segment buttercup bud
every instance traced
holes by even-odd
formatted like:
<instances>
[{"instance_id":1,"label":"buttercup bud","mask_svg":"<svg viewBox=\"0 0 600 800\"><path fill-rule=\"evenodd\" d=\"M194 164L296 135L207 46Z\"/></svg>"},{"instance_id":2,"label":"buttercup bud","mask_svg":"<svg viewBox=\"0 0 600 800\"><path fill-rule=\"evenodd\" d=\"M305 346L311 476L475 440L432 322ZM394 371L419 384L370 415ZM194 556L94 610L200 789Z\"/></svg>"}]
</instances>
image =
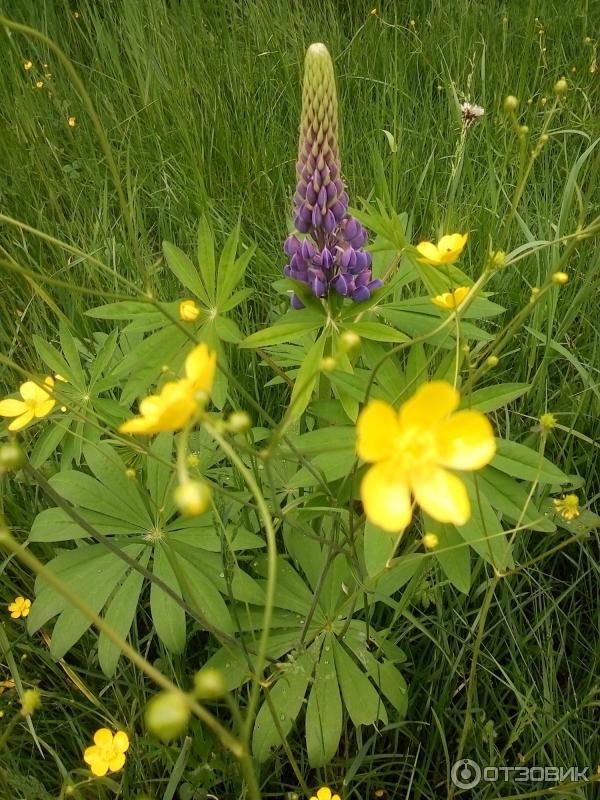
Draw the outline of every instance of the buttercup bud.
<instances>
[{"instance_id":1,"label":"buttercup bud","mask_svg":"<svg viewBox=\"0 0 600 800\"><path fill-rule=\"evenodd\" d=\"M519 102L517 98L512 95L508 95L504 101L504 110L509 113L515 112L518 107Z\"/></svg>"},{"instance_id":2,"label":"buttercup bud","mask_svg":"<svg viewBox=\"0 0 600 800\"><path fill-rule=\"evenodd\" d=\"M331 372L335 370L336 366L336 359L332 357L326 357L321 360L320 365L320 370L327 372Z\"/></svg>"},{"instance_id":3,"label":"buttercup bud","mask_svg":"<svg viewBox=\"0 0 600 800\"><path fill-rule=\"evenodd\" d=\"M235 433L243 433L249 430L252 423L249 415L244 411L236 411L230 415L227 421L227 426L230 432Z\"/></svg>"},{"instance_id":4,"label":"buttercup bud","mask_svg":"<svg viewBox=\"0 0 600 800\"><path fill-rule=\"evenodd\" d=\"M542 430L546 431L550 431L556 427L556 417L551 413L547 412L541 416L539 420L539 424Z\"/></svg>"},{"instance_id":5,"label":"buttercup bud","mask_svg":"<svg viewBox=\"0 0 600 800\"><path fill-rule=\"evenodd\" d=\"M529 132L529 127L526 125L521 125L519 128L519 135L523 137L527 136Z\"/></svg>"},{"instance_id":6,"label":"buttercup bud","mask_svg":"<svg viewBox=\"0 0 600 800\"><path fill-rule=\"evenodd\" d=\"M552 276L552 281L554 284L563 285L567 283L569 279L568 274L564 272L555 272Z\"/></svg>"},{"instance_id":7,"label":"buttercup bud","mask_svg":"<svg viewBox=\"0 0 600 800\"><path fill-rule=\"evenodd\" d=\"M563 77L557 81L554 86L554 93L558 96L562 96L566 93L567 89L567 80Z\"/></svg>"},{"instance_id":8,"label":"buttercup bud","mask_svg":"<svg viewBox=\"0 0 600 800\"><path fill-rule=\"evenodd\" d=\"M201 670L195 675L194 682L194 693L197 698L201 700L206 700L215 699L223 695L226 691L226 686L223 674L219 670L212 668L206 668Z\"/></svg>"},{"instance_id":9,"label":"buttercup bud","mask_svg":"<svg viewBox=\"0 0 600 800\"><path fill-rule=\"evenodd\" d=\"M23 716L29 716L33 714L35 710L41 706L41 693L36 689L27 689L23 694L21 701L21 712Z\"/></svg>"},{"instance_id":10,"label":"buttercup bud","mask_svg":"<svg viewBox=\"0 0 600 800\"><path fill-rule=\"evenodd\" d=\"M181 301L179 308L179 315L181 320L187 322L193 322L200 316L200 309L194 300L190 299Z\"/></svg>"},{"instance_id":11,"label":"buttercup bud","mask_svg":"<svg viewBox=\"0 0 600 800\"><path fill-rule=\"evenodd\" d=\"M197 516L205 512L210 507L211 491L207 484L197 480L187 480L175 489L174 498L179 511L186 516Z\"/></svg>"},{"instance_id":12,"label":"buttercup bud","mask_svg":"<svg viewBox=\"0 0 600 800\"><path fill-rule=\"evenodd\" d=\"M422 538L422 543L424 547L428 550L435 549L439 543L439 539L437 535L433 533L425 533Z\"/></svg>"},{"instance_id":13,"label":"buttercup bud","mask_svg":"<svg viewBox=\"0 0 600 800\"><path fill-rule=\"evenodd\" d=\"M492 262L493 266L497 269L501 269L505 265L506 259L506 253L503 251L496 251L492 257Z\"/></svg>"},{"instance_id":14,"label":"buttercup bud","mask_svg":"<svg viewBox=\"0 0 600 800\"><path fill-rule=\"evenodd\" d=\"M353 331L346 331L340 336L339 341L340 349L346 353L356 350L361 346L361 337Z\"/></svg>"},{"instance_id":15,"label":"buttercup bud","mask_svg":"<svg viewBox=\"0 0 600 800\"><path fill-rule=\"evenodd\" d=\"M145 711L145 722L148 729L159 738L164 741L170 741L184 732L189 724L190 712L185 695L177 690L172 692L164 692L152 698Z\"/></svg>"},{"instance_id":16,"label":"buttercup bud","mask_svg":"<svg viewBox=\"0 0 600 800\"><path fill-rule=\"evenodd\" d=\"M13 442L8 442L0 446L0 475L1 473L19 469L25 461L25 456L23 451L19 444L15 441Z\"/></svg>"},{"instance_id":17,"label":"buttercup bud","mask_svg":"<svg viewBox=\"0 0 600 800\"><path fill-rule=\"evenodd\" d=\"M498 365L499 361L498 357L494 355L490 355L486 360L486 365L490 368L494 368Z\"/></svg>"}]
</instances>

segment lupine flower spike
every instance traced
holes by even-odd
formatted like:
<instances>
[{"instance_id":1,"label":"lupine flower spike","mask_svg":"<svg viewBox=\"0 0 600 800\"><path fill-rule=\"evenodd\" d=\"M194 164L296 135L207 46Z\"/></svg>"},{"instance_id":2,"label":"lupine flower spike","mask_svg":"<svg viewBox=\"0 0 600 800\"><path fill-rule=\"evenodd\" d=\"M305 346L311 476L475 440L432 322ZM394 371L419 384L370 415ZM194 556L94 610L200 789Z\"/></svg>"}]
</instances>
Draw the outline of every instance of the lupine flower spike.
<instances>
[{"instance_id":1,"label":"lupine flower spike","mask_svg":"<svg viewBox=\"0 0 600 800\"><path fill-rule=\"evenodd\" d=\"M367 300L373 290L382 286L382 281L372 279L370 254L362 249L368 237L358 220L348 215L348 197L341 176L337 137L337 96L332 58L324 44L316 43L310 46L306 54L304 76L296 191L294 198L294 225L299 234L307 234L305 239L292 234L285 240L284 251L290 260L284 270L286 276L307 284L316 297L327 297L330 289L357 302ZM294 294L291 304L296 308L302 308L302 302Z\"/></svg>"}]
</instances>

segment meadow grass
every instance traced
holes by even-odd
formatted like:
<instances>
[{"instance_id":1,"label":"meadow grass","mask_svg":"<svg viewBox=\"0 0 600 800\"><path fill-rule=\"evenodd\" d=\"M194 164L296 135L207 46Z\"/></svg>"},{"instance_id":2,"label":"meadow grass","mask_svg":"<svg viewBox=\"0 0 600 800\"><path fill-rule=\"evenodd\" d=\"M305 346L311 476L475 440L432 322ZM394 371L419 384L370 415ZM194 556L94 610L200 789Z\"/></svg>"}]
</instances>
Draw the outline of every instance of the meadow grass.
<instances>
[{"instance_id":1,"label":"meadow grass","mask_svg":"<svg viewBox=\"0 0 600 800\"><path fill-rule=\"evenodd\" d=\"M105 126L132 213L142 263L133 254L98 140L75 89L49 49L20 34L0 31L0 213L98 256L118 274L168 300L177 297L175 285L160 258L164 238L193 253L198 216L205 211L221 234L241 219L242 240L259 245L245 281L254 290L238 320L247 334L276 317L284 307L270 285L280 275L293 186L303 53L310 42L324 40L335 58L342 115L341 156L352 202L375 197L398 211L407 210L414 242L451 228L472 232L464 271L476 276L486 252L539 240L555 240L598 215L600 152L600 95L595 60L600 27L600 8L588 2L439 2L383 3L375 10L361 2L263 0L221 3L111 0L80 3L4 0L1 13L46 32L72 59ZM520 538L521 560L535 563L500 583L486 625L477 673L474 722L467 754L482 764L502 753L506 762L595 765L600 757L597 729L599 583L597 534L535 561L556 544L535 531ZM468 598L444 584L419 585L401 612L402 645L409 657L411 697L407 721L367 740L349 734L341 756L317 778L344 788L344 798L372 797L380 787L391 797L442 797L463 723L466 688L478 619L489 576L479 562ZM535 417L549 410L560 422L547 450L566 473L581 475L588 505L597 502L600 328L598 318L600 255L596 240L579 241L569 268L570 283L537 309L497 367L497 378L534 384L526 399L495 418L498 426L527 442ZM33 799L63 796L66 774L84 781L81 754L99 720L138 718L148 698L148 687L127 663L109 683L98 671L85 639L58 665L41 642L12 627L7 631L22 680L44 687L44 711L33 719L43 758L26 726L17 726L0 754L0 796ZM82 339L99 325L82 314L121 291L116 279L19 227L0 220L0 352L33 373L40 369L32 334L54 341L62 317ZM196 724L186 783L176 796L169 781L181 752L140 734L128 760L125 797L202 798L202 787L223 799L239 796L236 766L216 748L207 733ZM507 210L518 173L519 141L501 106L508 93L519 97L518 117L534 141L554 100L552 85L564 74L569 86L522 198L510 238L498 243L498 221ZM558 262L557 243L497 275L491 288L513 315ZM4 482L1 509L23 539L42 499L32 485ZM169 677L181 682L206 650L206 637L198 633L189 643L187 662L163 652L160 665ZM277 797L296 784L282 754L263 777L265 797ZM32 586L32 577L9 558L2 563L2 602ZM485 106L485 118L469 131L459 160L460 104L464 99ZM245 355L232 365L249 392L263 381L261 370ZM262 405L277 417L282 401L281 388L264 391ZM151 622L140 618L136 643L143 652L151 638ZM20 376L0 366L1 394L12 391ZM109 797L112 792L84 784L80 797ZM579 786L551 796L586 797L594 788ZM498 797L494 785L478 787L473 797ZM308 778L301 736L292 746ZM38 273L39 278L24 277L19 267Z\"/></svg>"}]
</instances>

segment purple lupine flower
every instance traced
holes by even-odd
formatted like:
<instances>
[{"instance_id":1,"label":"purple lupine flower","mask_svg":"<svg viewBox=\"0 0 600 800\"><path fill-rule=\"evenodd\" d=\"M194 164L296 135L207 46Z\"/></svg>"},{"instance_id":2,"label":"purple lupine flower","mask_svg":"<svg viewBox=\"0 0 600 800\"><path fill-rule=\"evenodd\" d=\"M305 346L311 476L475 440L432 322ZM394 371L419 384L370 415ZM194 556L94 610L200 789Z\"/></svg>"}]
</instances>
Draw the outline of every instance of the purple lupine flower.
<instances>
[{"instance_id":1,"label":"purple lupine flower","mask_svg":"<svg viewBox=\"0 0 600 800\"><path fill-rule=\"evenodd\" d=\"M358 220L348 214L348 197L341 177L337 138L337 98L333 63L325 45L318 43L311 45L306 52L298 160L296 165L297 179L293 215L296 230L307 237L301 240L293 233L284 242L284 251L290 260L283 270L286 276L307 284L317 297L326 297L331 290L358 303L368 299L372 291L383 286L383 281L372 279L371 254L363 250L368 235ZM292 301L293 308L303 308L301 301L294 294Z\"/></svg>"}]
</instances>

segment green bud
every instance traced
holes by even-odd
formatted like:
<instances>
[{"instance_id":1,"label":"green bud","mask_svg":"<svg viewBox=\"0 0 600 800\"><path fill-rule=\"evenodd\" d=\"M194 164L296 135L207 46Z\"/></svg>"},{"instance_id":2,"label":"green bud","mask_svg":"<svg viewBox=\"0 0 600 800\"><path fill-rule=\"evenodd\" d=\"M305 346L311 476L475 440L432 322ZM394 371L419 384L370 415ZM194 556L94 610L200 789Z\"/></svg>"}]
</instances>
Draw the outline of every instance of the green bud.
<instances>
[{"instance_id":1,"label":"green bud","mask_svg":"<svg viewBox=\"0 0 600 800\"><path fill-rule=\"evenodd\" d=\"M518 99L512 95L508 95L504 101L504 108L505 112L510 113L514 113L518 107L519 103Z\"/></svg>"},{"instance_id":2,"label":"green bud","mask_svg":"<svg viewBox=\"0 0 600 800\"><path fill-rule=\"evenodd\" d=\"M208 700L215 699L223 695L227 689L223 674L220 670L208 667L201 670L195 675L194 682L194 693L197 698L201 700Z\"/></svg>"},{"instance_id":3,"label":"green bud","mask_svg":"<svg viewBox=\"0 0 600 800\"><path fill-rule=\"evenodd\" d=\"M563 77L557 81L554 86L554 93L558 96L563 96L566 92L568 87L566 79Z\"/></svg>"},{"instance_id":4,"label":"green bud","mask_svg":"<svg viewBox=\"0 0 600 800\"><path fill-rule=\"evenodd\" d=\"M244 411L236 411L230 415L227 421L227 426L230 432L235 434L247 432L251 427L252 422L249 415Z\"/></svg>"},{"instance_id":5,"label":"green bud","mask_svg":"<svg viewBox=\"0 0 600 800\"><path fill-rule=\"evenodd\" d=\"M175 490L174 496L175 502L179 510L183 515L190 516L197 516L205 512L210 507L211 491L208 485L203 482L190 479L179 485Z\"/></svg>"},{"instance_id":6,"label":"green bud","mask_svg":"<svg viewBox=\"0 0 600 800\"><path fill-rule=\"evenodd\" d=\"M346 330L339 338L339 345L342 352L349 353L357 350L361 344L361 337L353 331Z\"/></svg>"},{"instance_id":7,"label":"green bud","mask_svg":"<svg viewBox=\"0 0 600 800\"><path fill-rule=\"evenodd\" d=\"M15 441L11 441L0 446L0 473L7 472L19 469L25 463L25 455L19 444Z\"/></svg>"},{"instance_id":8,"label":"green bud","mask_svg":"<svg viewBox=\"0 0 600 800\"><path fill-rule=\"evenodd\" d=\"M152 733L165 742L172 740L182 734L188 727L190 716L190 710L185 695L179 691L160 693L150 700L145 710L145 722L147 727Z\"/></svg>"}]
</instances>

